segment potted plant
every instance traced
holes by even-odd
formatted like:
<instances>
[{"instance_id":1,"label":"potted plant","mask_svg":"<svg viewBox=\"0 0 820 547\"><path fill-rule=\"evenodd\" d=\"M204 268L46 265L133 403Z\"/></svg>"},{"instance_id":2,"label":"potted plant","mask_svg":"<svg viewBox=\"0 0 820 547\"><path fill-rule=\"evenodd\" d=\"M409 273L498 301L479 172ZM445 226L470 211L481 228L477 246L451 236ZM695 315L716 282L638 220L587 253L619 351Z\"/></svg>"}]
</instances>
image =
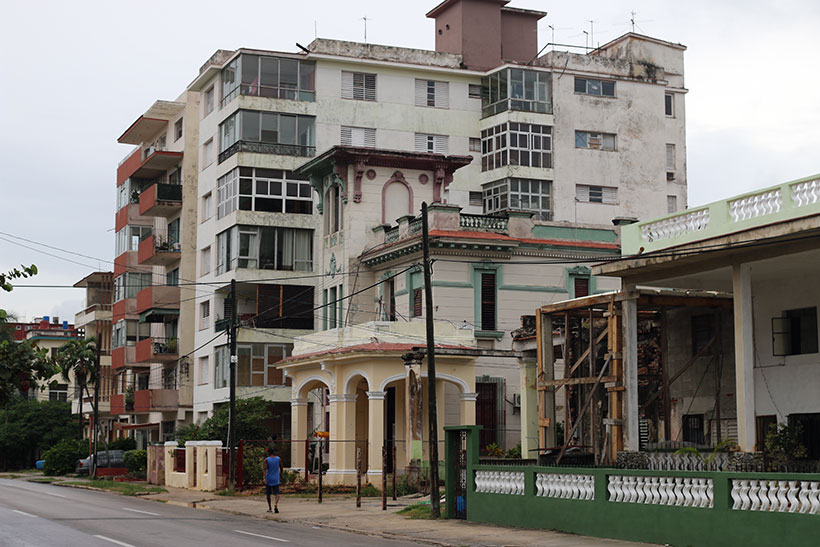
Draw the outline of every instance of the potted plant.
<instances>
[{"instance_id":1,"label":"potted plant","mask_svg":"<svg viewBox=\"0 0 820 547\"><path fill-rule=\"evenodd\" d=\"M176 353L177 351L177 345L178 339L176 338L169 338L167 341L167 348L169 353Z\"/></svg>"},{"instance_id":2,"label":"potted plant","mask_svg":"<svg viewBox=\"0 0 820 547\"><path fill-rule=\"evenodd\" d=\"M126 410L133 410L134 406L134 386L129 386L126 390L124 398L125 406Z\"/></svg>"}]
</instances>

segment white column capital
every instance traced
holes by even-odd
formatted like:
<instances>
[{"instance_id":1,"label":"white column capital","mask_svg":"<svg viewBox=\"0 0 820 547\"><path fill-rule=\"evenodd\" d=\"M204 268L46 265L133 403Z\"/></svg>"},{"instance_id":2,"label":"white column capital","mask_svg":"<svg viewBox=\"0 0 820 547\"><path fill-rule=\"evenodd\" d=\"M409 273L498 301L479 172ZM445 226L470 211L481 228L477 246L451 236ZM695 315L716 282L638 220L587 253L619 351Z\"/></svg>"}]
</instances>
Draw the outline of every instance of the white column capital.
<instances>
[{"instance_id":1,"label":"white column capital","mask_svg":"<svg viewBox=\"0 0 820 547\"><path fill-rule=\"evenodd\" d=\"M386 395L386 391L366 391L369 400L384 400Z\"/></svg>"},{"instance_id":2,"label":"white column capital","mask_svg":"<svg viewBox=\"0 0 820 547\"><path fill-rule=\"evenodd\" d=\"M329 403L336 403L355 402L357 398L357 394L332 394L328 396Z\"/></svg>"},{"instance_id":3,"label":"white column capital","mask_svg":"<svg viewBox=\"0 0 820 547\"><path fill-rule=\"evenodd\" d=\"M463 401L473 402L477 401L478 393L469 392L465 392L460 394L460 400Z\"/></svg>"},{"instance_id":4,"label":"white column capital","mask_svg":"<svg viewBox=\"0 0 820 547\"><path fill-rule=\"evenodd\" d=\"M297 406L307 406L307 402L308 402L306 398L294 398L290 400L290 402L292 407Z\"/></svg>"}]
</instances>

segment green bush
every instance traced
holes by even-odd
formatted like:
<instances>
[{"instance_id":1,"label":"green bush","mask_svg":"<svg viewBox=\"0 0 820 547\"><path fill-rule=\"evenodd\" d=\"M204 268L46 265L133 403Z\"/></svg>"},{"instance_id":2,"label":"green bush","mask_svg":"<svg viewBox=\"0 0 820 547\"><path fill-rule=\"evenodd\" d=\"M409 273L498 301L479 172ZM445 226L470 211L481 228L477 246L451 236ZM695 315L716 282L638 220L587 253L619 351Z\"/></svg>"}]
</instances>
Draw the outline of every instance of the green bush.
<instances>
[{"instance_id":1,"label":"green bush","mask_svg":"<svg viewBox=\"0 0 820 547\"><path fill-rule=\"evenodd\" d=\"M507 459L522 459L521 443L518 443L516 446L508 450L506 454Z\"/></svg>"},{"instance_id":2,"label":"green bush","mask_svg":"<svg viewBox=\"0 0 820 547\"><path fill-rule=\"evenodd\" d=\"M147 462L147 450L129 450L124 453L124 463L130 474L135 476L144 477L146 472Z\"/></svg>"},{"instance_id":3,"label":"green bush","mask_svg":"<svg viewBox=\"0 0 820 547\"><path fill-rule=\"evenodd\" d=\"M120 438L108 443L109 450L120 450L127 451L134 450L137 448L135 439L129 437L127 438ZM101 442L97 450L103 450Z\"/></svg>"},{"instance_id":4,"label":"green bush","mask_svg":"<svg viewBox=\"0 0 820 547\"><path fill-rule=\"evenodd\" d=\"M77 460L87 457L88 453L88 449L87 444L82 441L71 439L64 439L45 452L44 474L49 475L64 475L70 472L74 472L77 464Z\"/></svg>"}]
</instances>

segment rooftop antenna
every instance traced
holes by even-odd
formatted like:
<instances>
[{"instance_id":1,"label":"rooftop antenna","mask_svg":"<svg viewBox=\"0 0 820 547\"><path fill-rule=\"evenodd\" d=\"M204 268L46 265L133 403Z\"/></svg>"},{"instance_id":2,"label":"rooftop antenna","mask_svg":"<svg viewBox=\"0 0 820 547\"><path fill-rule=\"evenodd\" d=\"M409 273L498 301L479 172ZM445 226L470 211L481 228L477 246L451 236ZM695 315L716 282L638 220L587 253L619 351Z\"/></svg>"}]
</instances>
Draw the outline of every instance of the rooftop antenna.
<instances>
[{"instance_id":1,"label":"rooftop antenna","mask_svg":"<svg viewBox=\"0 0 820 547\"><path fill-rule=\"evenodd\" d=\"M631 11L631 17L630 21L633 34L635 31L635 17L636 13L635 11Z\"/></svg>"},{"instance_id":2,"label":"rooftop antenna","mask_svg":"<svg viewBox=\"0 0 820 547\"><path fill-rule=\"evenodd\" d=\"M589 49L589 33L586 31L582 31L585 36L585 49Z\"/></svg>"},{"instance_id":3,"label":"rooftop antenna","mask_svg":"<svg viewBox=\"0 0 820 547\"><path fill-rule=\"evenodd\" d=\"M367 24L368 20L372 20L373 19L369 19L366 15L361 18L364 22L364 42L367 43Z\"/></svg>"},{"instance_id":4,"label":"rooftop antenna","mask_svg":"<svg viewBox=\"0 0 820 547\"><path fill-rule=\"evenodd\" d=\"M318 38L317 22L318 21L314 20L314 37L315 39Z\"/></svg>"},{"instance_id":5,"label":"rooftop antenna","mask_svg":"<svg viewBox=\"0 0 820 547\"><path fill-rule=\"evenodd\" d=\"M590 24L590 42L594 48L594 32L593 28L594 22L593 20L589 20Z\"/></svg>"},{"instance_id":6,"label":"rooftop antenna","mask_svg":"<svg viewBox=\"0 0 820 547\"><path fill-rule=\"evenodd\" d=\"M551 42L553 52L555 48L555 40L554 36L555 32L555 29L553 25L548 25L548 26L551 30Z\"/></svg>"}]
</instances>

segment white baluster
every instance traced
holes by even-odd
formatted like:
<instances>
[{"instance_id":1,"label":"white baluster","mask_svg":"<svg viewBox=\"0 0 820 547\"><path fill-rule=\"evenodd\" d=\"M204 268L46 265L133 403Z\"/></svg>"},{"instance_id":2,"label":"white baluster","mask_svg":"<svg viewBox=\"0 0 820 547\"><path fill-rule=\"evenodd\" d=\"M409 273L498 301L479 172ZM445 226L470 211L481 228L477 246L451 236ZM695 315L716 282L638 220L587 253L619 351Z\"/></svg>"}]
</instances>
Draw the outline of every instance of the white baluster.
<instances>
[{"instance_id":1,"label":"white baluster","mask_svg":"<svg viewBox=\"0 0 820 547\"><path fill-rule=\"evenodd\" d=\"M608 497L609 501L617 501L615 491L615 481L617 480L617 476L608 475L607 480L607 487Z\"/></svg>"},{"instance_id":2,"label":"white baluster","mask_svg":"<svg viewBox=\"0 0 820 547\"><path fill-rule=\"evenodd\" d=\"M741 505L740 510L748 510L751 505L751 498L749 494L751 489L751 485L749 480L741 480L740 496L742 501Z\"/></svg>"},{"instance_id":3,"label":"white baluster","mask_svg":"<svg viewBox=\"0 0 820 547\"><path fill-rule=\"evenodd\" d=\"M788 511L789 500L787 496L790 491L789 488L789 481L779 481L779 489L777 493L778 505L777 511L784 512Z\"/></svg>"},{"instance_id":4,"label":"white baluster","mask_svg":"<svg viewBox=\"0 0 820 547\"><path fill-rule=\"evenodd\" d=\"M758 496L761 486L761 481L757 480L750 480L750 486L749 495L751 502L751 506L750 510L755 511L759 510L761 504L761 500Z\"/></svg>"},{"instance_id":5,"label":"white baluster","mask_svg":"<svg viewBox=\"0 0 820 547\"><path fill-rule=\"evenodd\" d=\"M639 476L635 477L636 485L636 496L635 503L643 503L645 498L644 483L644 477Z\"/></svg>"},{"instance_id":6,"label":"white baluster","mask_svg":"<svg viewBox=\"0 0 820 547\"><path fill-rule=\"evenodd\" d=\"M799 481L789 481L789 486L787 495L788 501L788 512L793 513L797 511L799 504L798 499L799 485Z\"/></svg>"},{"instance_id":7,"label":"white baluster","mask_svg":"<svg viewBox=\"0 0 820 547\"><path fill-rule=\"evenodd\" d=\"M816 482L812 481L811 484L811 488L809 498L811 506L808 513L816 515L820 509L820 482Z\"/></svg>"},{"instance_id":8,"label":"white baluster","mask_svg":"<svg viewBox=\"0 0 820 547\"><path fill-rule=\"evenodd\" d=\"M707 479L707 484L706 493L708 501L708 507L712 508L714 505L713 479Z\"/></svg>"},{"instance_id":9,"label":"white baluster","mask_svg":"<svg viewBox=\"0 0 820 547\"><path fill-rule=\"evenodd\" d=\"M756 492L760 500L760 511L768 511L770 504L770 500L768 497L768 490L769 486L767 480L760 480L759 483L759 490Z\"/></svg>"},{"instance_id":10,"label":"white baluster","mask_svg":"<svg viewBox=\"0 0 820 547\"><path fill-rule=\"evenodd\" d=\"M682 490L683 498L684 496L684 501L683 506L688 507L692 505L694 499L691 493L692 484L691 482L691 478L687 477L683 480L684 484Z\"/></svg>"},{"instance_id":11,"label":"white baluster","mask_svg":"<svg viewBox=\"0 0 820 547\"><path fill-rule=\"evenodd\" d=\"M810 483L807 481L801 481L801 488L799 494L799 503L800 505L799 512L805 514L809 512L810 506Z\"/></svg>"},{"instance_id":12,"label":"white baluster","mask_svg":"<svg viewBox=\"0 0 820 547\"><path fill-rule=\"evenodd\" d=\"M684 500L682 492L683 485L682 484L682 477L674 477L674 488L673 492L674 500L674 506L682 506Z\"/></svg>"},{"instance_id":13,"label":"white baluster","mask_svg":"<svg viewBox=\"0 0 820 547\"><path fill-rule=\"evenodd\" d=\"M659 492L660 502L659 500L660 505L667 505L669 501L669 498L667 490L668 486L668 478L662 476L659 480L660 484L659 485Z\"/></svg>"}]
</instances>

